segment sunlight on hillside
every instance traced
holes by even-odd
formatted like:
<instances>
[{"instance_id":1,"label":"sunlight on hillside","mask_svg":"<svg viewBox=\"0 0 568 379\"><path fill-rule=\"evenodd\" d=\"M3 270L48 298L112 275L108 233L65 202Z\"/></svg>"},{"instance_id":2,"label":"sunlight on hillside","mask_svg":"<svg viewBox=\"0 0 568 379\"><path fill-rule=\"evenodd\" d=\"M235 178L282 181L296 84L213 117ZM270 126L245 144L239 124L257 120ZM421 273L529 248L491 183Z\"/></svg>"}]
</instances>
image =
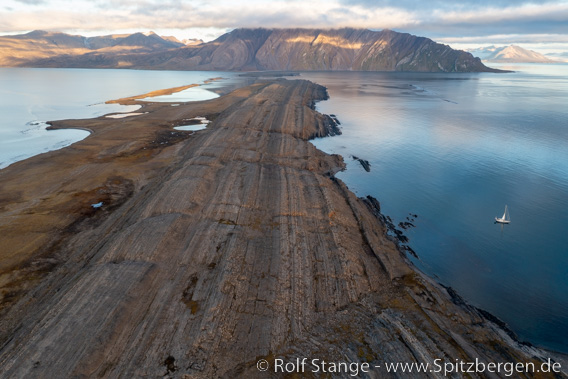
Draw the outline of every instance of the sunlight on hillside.
<instances>
[{"instance_id":1,"label":"sunlight on hillside","mask_svg":"<svg viewBox=\"0 0 568 379\"><path fill-rule=\"evenodd\" d=\"M286 39L286 42L291 43L306 43L314 45L320 44L321 45L329 45L342 48L349 49L359 49L364 45L361 43L352 43L342 38L323 35L321 34L314 39L314 37L308 35L300 36L293 38Z\"/></svg>"}]
</instances>

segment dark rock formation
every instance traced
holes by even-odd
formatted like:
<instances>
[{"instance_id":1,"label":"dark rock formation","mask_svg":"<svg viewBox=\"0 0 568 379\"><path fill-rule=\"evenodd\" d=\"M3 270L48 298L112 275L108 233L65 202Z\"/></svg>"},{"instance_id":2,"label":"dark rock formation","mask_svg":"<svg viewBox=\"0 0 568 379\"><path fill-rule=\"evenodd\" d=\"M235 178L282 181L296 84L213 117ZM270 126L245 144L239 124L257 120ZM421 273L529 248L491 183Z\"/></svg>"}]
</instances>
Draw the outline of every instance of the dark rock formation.
<instances>
[{"instance_id":1,"label":"dark rock formation","mask_svg":"<svg viewBox=\"0 0 568 379\"><path fill-rule=\"evenodd\" d=\"M370 172L370 165L369 161L361 159L356 156L352 156L354 160L360 161L359 162L364 169L365 171Z\"/></svg>"}]
</instances>

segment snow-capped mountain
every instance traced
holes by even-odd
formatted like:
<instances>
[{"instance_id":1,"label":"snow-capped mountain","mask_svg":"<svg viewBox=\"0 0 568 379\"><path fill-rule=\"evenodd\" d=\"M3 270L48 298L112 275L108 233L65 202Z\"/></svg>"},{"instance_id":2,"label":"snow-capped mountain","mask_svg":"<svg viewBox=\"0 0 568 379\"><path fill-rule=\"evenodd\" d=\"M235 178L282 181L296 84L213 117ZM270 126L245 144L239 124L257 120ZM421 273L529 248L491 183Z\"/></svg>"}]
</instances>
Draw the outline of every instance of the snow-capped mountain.
<instances>
[{"instance_id":1,"label":"snow-capped mountain","mask_svg":"<svg viewBox=\"0 0 568 379\"><path fill-rule=\"evenodd\" d=\"M189 46L194 45L198 45L203 43L205 42L201 39L192 38L188 39L184 39L181 41L184 45Z\"/></svg>"},{"instance_id":2,"label":"snow-capped mountain","mask_svg":"<svg viewBox=\"0 0 568 379\"><path fill-rule=\"evenodd\" d=\"M511 63L553 63L557 61L552 60L541 54L531 50L525 49L516 45L510 45L501 47L491 46L469 50L469 52L485 61Z\"/></svg>"}]
</instances>

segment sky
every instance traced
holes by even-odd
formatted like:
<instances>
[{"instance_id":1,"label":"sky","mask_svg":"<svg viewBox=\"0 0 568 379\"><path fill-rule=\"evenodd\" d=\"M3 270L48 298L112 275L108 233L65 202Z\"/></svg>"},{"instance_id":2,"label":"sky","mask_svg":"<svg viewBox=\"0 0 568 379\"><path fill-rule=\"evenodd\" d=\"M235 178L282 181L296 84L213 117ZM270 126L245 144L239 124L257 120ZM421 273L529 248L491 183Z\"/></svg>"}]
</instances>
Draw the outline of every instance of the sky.
<instances>
[{"instance_id":1,"label":"sky","mask_svg":"<svg viewBox=\"0 0 568 379\"><path fill-rule=\"evenodd\" d=\"M0 7L0 34L19 34L38 29L90 36L108 34L153 31L161 35L173 35L179 39L198 38L209 41L232 29L240 27L281 27L324 28L359 27L380 30L385 28L427 37L450 46L463 49L491 45L501 46L515 44L544 53L559 52L568 53L568 0L424 0L420 1L406 0L246 0L192 1L171 0L2 0Z\"/></svg>"}]
</instances>

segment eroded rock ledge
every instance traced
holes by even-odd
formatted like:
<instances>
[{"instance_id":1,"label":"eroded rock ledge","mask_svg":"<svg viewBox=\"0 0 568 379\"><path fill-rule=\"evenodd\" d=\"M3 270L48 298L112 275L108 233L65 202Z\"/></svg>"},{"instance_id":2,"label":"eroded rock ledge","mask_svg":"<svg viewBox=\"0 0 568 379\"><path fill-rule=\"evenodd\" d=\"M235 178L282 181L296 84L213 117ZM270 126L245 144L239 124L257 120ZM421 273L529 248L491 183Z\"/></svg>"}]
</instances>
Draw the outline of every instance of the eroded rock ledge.
<instances>
[{"instance_id":1,"label":"eroded rock ledge","mask_svg":"<svg viewBox=\"0 0 568 379\"><path fill-rule=\"evenodd\" d=\"M197 377L267 377L275 374L257 372L257 359L309 357L334 361L371 362L431 362L435 359L493 362L537 361L541 351L518 343L476 309L456 300L444 289L413 270L386 233L373 208L350 192L333 174L344 165L341 157L322 153L307 140L332 133L335 122L313 110L313 101L326 98L325 88L306 81L261 82L212 101L171 107L166 104L144 104L146 114L118 121L109 119L73 120L54 123L54 127L85 127L94 131L92 136L68 148L19 162L0 172L0 230L2 295L0 367L6 377ZM173 131L171 127L198 115L214 121L207 129L191 135ZM101 210L92 210L90 203L105 202ZM373 375L386 376L385 372L374 370Z\"/></svg>"}]
</instances>

